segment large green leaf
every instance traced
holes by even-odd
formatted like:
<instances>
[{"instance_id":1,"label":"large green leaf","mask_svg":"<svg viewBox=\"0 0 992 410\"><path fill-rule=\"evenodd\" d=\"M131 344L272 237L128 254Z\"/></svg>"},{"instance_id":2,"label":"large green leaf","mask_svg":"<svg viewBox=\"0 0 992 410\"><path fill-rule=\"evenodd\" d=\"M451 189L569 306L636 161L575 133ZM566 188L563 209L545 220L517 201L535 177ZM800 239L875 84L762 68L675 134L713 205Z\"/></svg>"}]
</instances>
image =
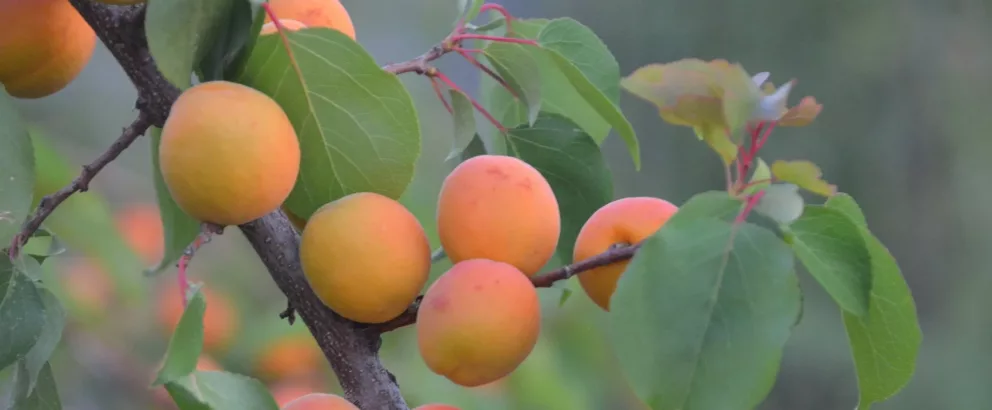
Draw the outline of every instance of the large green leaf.
<instances>
[{"instance_id":1,"label":"large green leaf","mask_svg":"<svg viewBox=\"0 0 992 410\"><path fill-rule=\"evenodd\" d=\"M561 233L557 249L560 259L567 261L572 260L574 243L582 226L595 211L613 199L613 189L611 173L596 142L573 122L559 115L542 113L533 126L521 126L509 131L507 138L510 153L535 167L548 181L554 192L560 208L561 218Z\"/></svg>"},{"instance_id":2,"label":"large green leaf","mask_svg":"<svg viewBox=\"0 0 992 410\"><path fill-rule=\"evenodd\" d=\"M838 210L816 205L806 205L800 218L788 225L790 240L796 255L809 272L844 310L858 316L864 316L868 313L871 287L871 262L868 249L859 229L845 214Z\"/></svg>"},{"instance_id":3,"label":"large green leaf","mask_svg":"<svg viewBox=\"0 0 992 410\"><path fill-rule=\"evenodd\" d=\"M35 179L33 150L30 137L13 102L13 98L9 96L1 84L0 87L0 250L6 247L20 229L22 223L29 213L32 200L32 195Z\"/></svg>"},{"instance_id":4,"label":"large green leaf","mask_svg":"<svg viewBox=\"0 0 992 410\"><path fill-rule=\"evenodd\" d=\"M51 357L61 339L65 323L65 312L58 298L48 289L39 287L38 291L44 306L43 318L44 322L41 334L33 347L23 360L28 382L28 394L34 390L40 373L45 365Z\"/></svg>"},{"instance_id":5,"label":"large green leaf","mask_svg":"<svg viewBox=\"0 0 992 410\"><path fill-rule=\"evenodd\" d=\"M151 156L153 180L156 192L160 216L162 220L164 240L164 248L163 257L157 266L150 270L149 273L158 273L171 266L179 260L186 248L193 242L200 232L200 222L190 216L181 209L172 197L166 185L160 168L159 149L161 138L161 129L153 126L148 133L151 138Z\"/></svg>"},{"instance_id":6,"label":"large green leaf","mask_svg":"<svg viewBox=\"0 0 992 410\"><path fill-rule=\"evenodd\" d=\"M61 410L62 406L53 373L49 362L45 362L38 373L35 383L30 380L34 378L30 376L23 361L18 363L17 369L14 376L14 382L7 407L8 410Z\"/></svg>"},{"instance_id":7,"label":"large green leaf","mask_svg":"<svg viewBox=\"0 0 992 410\"><path fill-rule=\"evenodd\" d=\"M872 281L869 310L867 316L861 317L843 311L843 321L848 334L857 373L860 396L858 410L868 410L873 403L885 400L899 392L911 379L914 373L922 337L914 300L896 261L883 244L869 231L861 209L852 197L843 193L838 193L827 200L825 207L845 213L858 227L870 253Z\"/></svg>"},{"instance_id":8,"label":"large green leaf","mask_svg":"<svg viewBox=\"0 0 992 410\"><path fill-rule=\"evenodd\" d=\"M278 410L278 405L265 386L258 380L234 373L219 371L196 371L176 380L167 383L165 387L181 410Z\"/></svg>"},{"instance_id":9,"label":"large green leaf","mask_svg":"<svg viewBox=\"0 0 992 410\"><path fill-rule=\"evenodd\" d=\"M258 40L243 70L235 77L236 81L258 89L275 99L283 108L293 123L301 143L301 171L295 187L287 201L288 208L299 217L307 218L320 206L353 192L374 192L393 198L399 198L412 180L415 165L421 153L421 140L419 120L410 94L394 74L382 70L365 50L348 36L338 31L324 28L308 28L287 34L289 53L278 36L264 36Z\"/></svg>"},{"instance_id":10,"label":"large green leaf","mask_svg":"<svg viewBox=\"0 0 992 410\"><path fill-rule=\"evenodd\" d=\"M458 157L469 146L476 135L477 130L476 126L474 106L468 96L461 91L453 89L449 90L450 100L450 105L452 109L454 139L451 151L445 161Z\"/></svg>"},{"instance_id":11,"label":"large green leaf","mask_svg":"<svg viewBox=\"0 0 992 410\"><path fill-rule=\"evenodd\" d=\"M3 255L0 259L0 329L4 329L0 334L0 370L4 369L26 356L40 339L44 331L45 325L45 308L44 301L34 282L24 273L7 257Z\"/></svg>"},{"instance_id":12,"label":"large green leaf","mask_svg":"<svg viewBox=\"0 0 992 410\"><path fill-rule=\"evenodd\" d=\"M624 373L638 396L654 410L679 410L752 409L762 401L774 384L784 346L800 312L800 293L791 249L770 231L750 223L734 224L732 218L742 203L728 196L708 193L689 200L657 233L645 241L620 279L611 301L611 341Z\"/></svg>"},{"instance_id":13,"label":"large green leaf","mask_svg":"<svg viewBox=\"0 0 992 410\"><path fill-rule=\"evenodd\" d=\"M201 81L225 80L227 74L236 70L247 56L247 52L254 43L264 21L265 15L257 2L245 0L235 0L225 18L219 18L213 30L213 41L206 45L206 49L194 70L199 76Z\"/></svg>"},{"instance_id":14,"label":"large green leaf","mask_svg":"<svg viewBox=\"0 0 992 410\"><path fill-rule=\"evenodd\" d=\"M159 70L166 79L182 90L190 86L193 71L215 44L215 40L223 35L228 26L232 9L236 0L155 0L148 3L145 19L145 29L149 50Z\"/></svg>"},{"instance_id":15,"label":"large green leaf","mask_svg":"<svg viewBox=\"0 0 992 410\"><path fill-rule=\"evenodd\" d=\"M518 97L516 101L525 108L527 124L533 124L536 120L541 107L542 85L540 67L531 50L532 46L509 43L502 43L494 42L487 45L483 50L483 54L498 75L502 78Z\"/></svg>"},{"instance_id":16,"label":"large green leaf","mask_svg":"<svg viewBox=\"0 0 992 410\"><path fill-rule=\"evenodd\" d=\"M153 385L159 385L180 379L196 370L196 366L202 350L204 336L203 323L203 318L206 308L206 303L203 295L198 289L194 289L182 316L170 339L167 352L162 365L158 372Z\"/></svg>"}]
</instances>

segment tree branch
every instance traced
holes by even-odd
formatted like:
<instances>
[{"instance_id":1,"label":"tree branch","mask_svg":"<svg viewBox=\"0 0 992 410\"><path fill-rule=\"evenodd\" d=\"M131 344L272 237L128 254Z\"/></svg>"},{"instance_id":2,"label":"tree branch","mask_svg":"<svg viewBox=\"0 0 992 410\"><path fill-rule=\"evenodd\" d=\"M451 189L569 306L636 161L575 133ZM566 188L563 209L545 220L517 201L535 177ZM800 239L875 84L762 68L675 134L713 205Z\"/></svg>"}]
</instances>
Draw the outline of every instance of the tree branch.
<instances>
[{"instance_id":1,"label":"tree branch","mask_svg":"<svg viewBox=\"0 0 992 410\"><path fill-rule=\"evenodd\" d=\"M580 273L620 261L631 259L642 244L633 245L618 245L600 254L573 264L564 266L552 271L535 276L531 280L535 287L544 288L550 287L555 283L562 280L566 280ZM406 311L396 318L385 323L373 327L378 333L385 333L406 326L415 324L422 295L408 307Z\"/></svg>"},{"instance_id":2,"label":"tree branch","mask_svg":"<svg viewBox=\"0 0 992 410\"><path fill-rule=\"evenodd\" d=\"M128 127L124 129L120 137L115 140L110 147L91 163L83 166L80 174L68 185L56 192L42 198L35 213L24 224L21 230L13 239L8 251L10 258L16 258L21 248L39 228L48 216L63 202L74 193L87 191L91 181L104 167L115 159L140 136L144 134L151 125L151 118L146 112L141 111L136 119Z\"/></svg>"}]
</instances>

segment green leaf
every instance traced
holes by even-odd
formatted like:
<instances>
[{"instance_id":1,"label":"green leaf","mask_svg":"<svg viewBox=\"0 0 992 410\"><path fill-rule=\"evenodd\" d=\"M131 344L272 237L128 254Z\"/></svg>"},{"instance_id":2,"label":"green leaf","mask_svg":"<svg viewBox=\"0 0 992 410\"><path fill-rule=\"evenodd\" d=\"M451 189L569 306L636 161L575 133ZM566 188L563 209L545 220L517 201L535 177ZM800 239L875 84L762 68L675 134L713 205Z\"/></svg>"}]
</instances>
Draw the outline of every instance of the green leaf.
<instances>
[{"instance_id":1,"label":"green leaf","mask_svg":"<svg viewBox=\"0 0 992 410\"><path fill-rule=\"evenodd\" d=\"M62 406L50 363L45 362L41 368L34 383L31 378L23 360L18 365L15 372L13 389L10 396L10 402L7 407L8 410L61 410ZM33 384L35 388L29 388Z\"/></svg>"},{"instance_id":2,"label":"green leaf","mask_svg":"<svg viewBox=\"0 0 992 410\"><path fill-rule=\"evenodd\" d=\"M809 272L844 310L858 316L865 316L869 309L871 286L871 262L868 250L858 227L842 211L815 205L807 205L799 218L788 226L791 243L796 255Z\"/></svg>"},{"instance_id":3,"label":"green leaf","mask_svg":"<svg viewBox=\"0 0 992 410\"><path fill-rule=\"evenodd\" d=\"M152 149L151 156L153 178L160 215L162 220L164 239L164 247L163 258L157 266L147 271L148 274L156 274L174 265L180 258L185 250L201 232L200 222L190 216L182 210L171 196L160 169L159 152L159 146L161 139L161 129L153 126L149 131Z\"/></svg>"},{"instance_id":4,"label":"green leaf","mask_svg":"<svg viewBox=\"0 0 992 410\"><path fill-rule=\"evenodd\" d=\"M4 369L25 357L40 339L45 330L45 308L44 301L35 284L30 278L13 264L9 258L0 256L0 328L5 329L0 334L0 370Z\"/></svg>"},{"instance_id":5,"label":"green leaf","mask_svg":"<svg viewBox=\"0 0 992 410\"><path fill-rule=\"evenodd\" d=\"M243 62L247 49L257 36L264 21L264 13L255 13L260 9L259 5L247 0L234 0L229 11L224 18L220 18L213 29L214 39L211 43L205 44L206 50L202 58L196 66L196 71L199 75L202 82L227 79L225 73L229 73L240 67L238 62Z\"/></svg>"},{"instance_id":6,"label":"green leaf","mask_svg":"<svg viewBox=\"0 0 992 410\"><path fill-rule=\"evenodd\" d=\"M790 182L808 191L824 196L828 197L836 193L836 186L829 184L821 179L822 173L820 169L814 163L804 160L787 161L777 160L771 165L771 171L777 180L784 182Z\"/></svg>"},{"instance_id":7,"label":"green leaf","mask_svg":"<svg viewBox=\"0 0 992 410\"><path fill-rule=\"evenodd\" d=\"M486 2L483 0L459 0L459 22L463 23L467 23L472 21L479 15L481 7Z\"/></svg>"},{"instance_id":8,"label":"green leaf","mask_svg":"<svg viewBox=\"0 0 992 410\"><path fill-rule=\"evenodd\" d=\"M195 371L197 362L201 353L204 335L203 326L203 317L207 306L203 296L198 287L190 290L191 296L182 316L175 330L170 339L167 352L162 367L158 372L155 380L152 385L156 386L177 380Z\"/></svg>"},{"instance_id":9,"label":"green leaf","mask_svg":"<svg viewBox=\"0 0 992 410\"><path fill-rule=\"evenodd\" d=\"M168 383L164 386L182 410L196 409L213 410L279 410L278 405L265 386L259 381L246 376L228 372L218 371L197 371Z\"/></svg>"},{"instance_id":10,"label":"green leaf","mask_svg":"<svg viewBox=\"0 0 992 410\"><path fill-rule=\"evenodd\" d=\"M22 121L13 99L0 84L0 249L6 248L20 228L30 211L35 180L35 170L33 149L29 134Z\"/></svg>"},{"instance_id":11,"label":"green leaf","mask_svg":"<svg viewBox=\"0 0 992 410\"><path fill-rule=\"evenodd\" d=\"M740 64L733 64L723 71L724 75L720 78L723 87L722 104L722 109L728 133L733 141L741 142L741 132L756 110L763 95L752 79Z\"/></svg>"},{"instance_id":12,"label":"green leaf","mask_svg":"<svg viewBox=\"0 0 992 410\"><path fill-rule=\"evenodd\" d=\"M558 201L561 217L561 232L557 249L558 255L564 260L572 260L574 243L582 226L595 211L612 200L613 190L611 173L596 142L573 122L561 115L542 113L533 126L521 126L508 132L507 139L510 152L534 167L547 179Z\"/></svg>"},{"instance_id":13,"label":"green leaf","mask_svg":"<svg viewBox=\"0 0 992 410\"><path fill-rule=\"evenodd\" d=\"M548 53L551 58L582 98L592 106L600 116L616 130L627 146L636 169L640 169L640 158L639 143L632 126L618 107L620 75L619 66L612 54L603 42L589 29L580 23L570 18L561 18L550 21L540 32L538 42Z\"/></svg>"},{"instance_id":14,"label":"green leaf","mask_svg":"<svg viewBox=\"0 0 992 410\"><path fill-rule=\"evenodd\" d=\"M382 70L373 59L358 43L339 31L325 28L308 28L285 34L291 49L289 54L278 36L264 36L258 40L242 72L236 76L236 81L260 90L276 100L284 109L295 127L301 144L301 171L295 187L285 204L297 217L308 218L320 206L349 194L357 192L375 192L395 199L400 197L413 179L415 165L421 153L420 124L411 96L396 75Z\"/></svg>"},{"instance_id":15,"label":"green leaf","mask_svg":"<svg viewBox=\"0 0 992 410\"><path fill-rule=\"evenodd\" d=\"M913 378L922 338L914 300L896 261L886 248L868 229L861 209L852 197L844 193L839 193L826 200L826 207L843 213L858 226L867 247L871 261L872 282L868 314L863 318L843 311L843 320L849 339L855 364L860 394L858 410L868 410L872 403L884 401L899 392Z\"/></svg>"},{"instance_id":16,"label":"green leaf","mask_svg":"<svg viewBox=\"0 0 992 410\"><path fill-rule=\"evenodd\" d=\"M43 227L40 227L32 236L28 242L23 246L21 252L30 256L40 264L50 257L59 255L67 251L65 244L55 235Z\"/></svg>"},{"instance_id":17,"label":"green leaf","mask_svg":"<svg viewBox=\"0 0 992 410\"><path fill-rule=\"evenodd\" d=\"M694 127L694 131L697 137L702 140L714 150L719 155L725 166L729 166L737 158L738 152L738 146L733 143L724 128L710 123L704 123Z\"/></svg>"},{"instance_id":18,"label":"green leaf","mask_svg":"<svg viewBox=\"0 0 992 410\"><path fill-rule=\"evenodd\" d=\"M750 186L744 190L747 193L753 193L770 185L770 180L772 177L771 171L767 163L762 158L756 158L755 160L757 165L749 181Z\"/></svg>"},{"instance_id":19,"label":"green leaf","mask_svg":"<svg viewBox=\"0 0 992 410\"><path fill-rule=\"evenodd\" d=\"M724 218L740 203L728 197L709 194L689 200L654 236L646 240L621 277L611 301L610 339L623 371L638 397L655 410L675 410L748 409L756 407L771 390L777 374L784 346L800 311L800 295L791 249L770 231L749 223L735 225Z\"/></svg>"},{"instance_id":20,"label":"green leaf","mask_svg":"<svg viewBox=\"0 0 992 410\"><path fill-rule=\"evenodd\" d=\"M558 305L559 307L563 306L568 299L572 296L573 292L571 289L566 288L562 288L562 293L559 300Z\"/></svg>"},{"instance_id":21,"label":"green leaf","mask_svg":"<svg viewBox=\"0 0 992 410\"><path fill-rule=\"evenodd\" d=\"M451 107L453 112L452 115L454 123L454 139L452 149L445 161L447 161L459 156L472 141L476 134L476 124L474 114L474 108L468 96L461 91L453 89L449 90Z\"/></svg>"},{"instance_id":22,"label":"green leaf","mask_svg":"<svg viewBox=\"0 0 992 410\"><path fill-rule=\"evenodd\" d=\"M764 193L756 205L754 210L770 218L780 224L788 224L799 218L803 213L805 201L798 191L798 186L791 184L773 184L764 189Z\"/></svg>"},{"instance_id":23,"label":"green leaf","mask_svg":"<svg viewBox=\"0 0 992 410\"><path fill-rule=\"evenodd\" d=\"M459 156L460 162L464 162L466 160L475 156L487 154L487 151L484 143L478 134L474 134L468 145L462 151Z\"/></svg>"},{"instance_id":24,"label":"green leaf","mask_svg":"<svg viewBox=\"0 0 992 410\"><path fill-rule=\"evenodd\" d=\"M148 2L145 20L145 29L149 50L159 70L166 79L181 90L190 87L193 70L214 45L216 40L227 26L235 0L156 0Z\"/></svg>"},{"instance_id":25,"label":"green leaf","mask_svg":"<svg viewBox=\"0 0 992 410\"><path fill-rule=\"evenodd\" d=\"M39 338L23 360L28 382L28 394L32 393L35 388L41 371L48 362L61 339L65 323L65 312L58 298L50 290L43 288L37 288L44 306L43 318L44 322L42 331Z\"/></svg>"},{"instance_id":26,"label":"green leaf","mask_svg":"<svg viewBox=\"0 0 992 410\"><path fill-rule=\"evenodd\" d=\"M492 42L483 49L483 53L497 74L502 78L518 97L518 101L526 108L527 124L532 125L536 120L541 107L541 75L538 63L528 46L516 44Z\"/></svg>"},{"instance_id":27,"label":"green leaf","mask_svg":"<svg viewBox=\"0 0 992 410\"><path fill-rule=\"evenodd\" d=\"M541 111L563 115L575 122L599 144L609 135L611 126L578 92L551 58L549 52L537 47L525 46L540 68L541 94ZM510 128L527 123L527 109L499 84L487 77L483 77L483 94L489 110L505 127ZM513 36L537 41L541 31L551 20L545 19L514 19L512 23ZM504 35L499 31L494 31L493 35Z\"/></svg>"}]
</instances>

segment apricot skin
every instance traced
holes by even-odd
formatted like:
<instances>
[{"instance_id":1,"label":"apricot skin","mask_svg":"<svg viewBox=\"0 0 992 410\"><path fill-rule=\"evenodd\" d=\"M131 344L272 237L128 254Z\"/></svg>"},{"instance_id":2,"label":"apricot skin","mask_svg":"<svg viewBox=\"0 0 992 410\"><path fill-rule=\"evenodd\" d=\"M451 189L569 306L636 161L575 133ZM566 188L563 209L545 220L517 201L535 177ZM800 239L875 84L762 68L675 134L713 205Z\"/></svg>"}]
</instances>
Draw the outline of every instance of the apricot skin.
<instances>
[{"instance_id":1,"label":"apricot skin","mask_svg":"<svg viewBox=\"0 0 992 410\"><path fill-rule=\"evenodd\" d=\"M296 31L303 28L308 27L303 23L293 19L280 18L279 20L285 30ZM277 32L277 28L275 24L271 21L262 25L262 29L261 27L260 35L265 35L272 34Z\"/></svg>"},{"instance_id":2,"label":"apricot skin","mask_svg":"<svg viewBox=\"0 0 992 410\"><path fill-rule=\"evenodd\" d=\"M356 40L356 32L350 15L339 0L269 0L269 6L275 16L282 22L286 19L296 20L308 27L323 27L337 30ZM271 18L266 16L265 23L271 22Z\"/></svg>"},{"instance_id":3,"label":"apricot skin","mask_svg":"<svg viewBox=\"0 0 992 410\"><path fill-rule=\"evenodd\" d=\"M662 199L649 197L630 197L616 200L605 205L596 211L585 223L578 234L573 254L573 262L584 260L604 252L616 244L637 244L653 234L679 209L675 205ZM604 310L609 311L610 299L616 288L617 282L629 262L625 260L580 273L578 277L581 286L590 299Z\"/></svg>"},{"instance_id":4,"label":"apricot skin","mask_svg":"<svg viewBox=\"0 0 992 410\"><path fill-rule=\"evenodd\" d=\"M454 383L466 387L476 387L498 380L515 370L528 356L536 344L540 329L540 306L537 291L528 278L510 264L482 259L473 259L457 263L434 282L423 297L417 317L417 340L420 353L426 364L434 373L444 376Z\"/></svg>"},{"instance_id":5,"label":"apricot skin","mask_svg":"<svg viewBox=\"0 0 992 410\"><path fill-rule=\"evenodd\" d=\"M263 348L256 364L256 372L272 380L278 380L312 375L319 371L319 367L324 359L323 353L311 335L292 334L274 340Z\"/></svg>"},{"instance_id":6,"label":"apricot skin","mask_svg":"<svg viewBox=\"0 0 992 410\"><path fill-rule=\"evenodd\" d=\"M417 218L398 201L376 193L365 192L352 194L322 206L308 220L301 236L300 254L303 270L313 290L327 306L345 318L361 323L382 323L399 316L417 296L427 282L430 266L431 248L425 233Z\"/></svg>"},{"instance_id":7,"label":"apricot skin","mask_svg":"<svg viewBox=\"0 0 992 410\"><path fill-rule=\"evenodd\" d=\"M280 105L264 94L247 86L225 81L213 81L196 85L183 92L174 104L162 130L159 157L163 178L173 198L186 213L201 221L224 225L239 225L257 219L278 208L289 195L296 181L300 165L300 147L294 128Z\"/></svg>"},{"instance_id":8,"label":"apricot skin","mask_svg":"<svg viewBox=\"0 0 992 410\"><path fill-rule=\"evenodd\" d=\"M10 95L17 98L32 99L44 97L62 90L78 76L91 59L96 43L96 34L67 0L0 0L0 14L5 22L0 29L0 81Z\"/></svg>"},{"instance_id":9,"label":"apricot skin","mask_svg":"<svg viewBox=\"0 0 992 410\"><path fill-rule=\"evenodd\" d=\"M532 276L542 268L554 254L560 235L560 215L557 200L547 180L532 166L517 158L498 155L480 155L460 163L444 180L437 204L437 224L440 241L452 263L477 258L483 258L511 264L528 276Z\"/></svg>"},{"instance_id":10,"label":"apricot skin","mask_svg":"<svg viewBox=\"0 0 992 410\"><path fill-rule=\"evenodd\" d=\"M336 395L323 393L311 393L291 401L284 406L281 410L360 410L358 407L344 398Z\"/></svg>"}]
</instances>

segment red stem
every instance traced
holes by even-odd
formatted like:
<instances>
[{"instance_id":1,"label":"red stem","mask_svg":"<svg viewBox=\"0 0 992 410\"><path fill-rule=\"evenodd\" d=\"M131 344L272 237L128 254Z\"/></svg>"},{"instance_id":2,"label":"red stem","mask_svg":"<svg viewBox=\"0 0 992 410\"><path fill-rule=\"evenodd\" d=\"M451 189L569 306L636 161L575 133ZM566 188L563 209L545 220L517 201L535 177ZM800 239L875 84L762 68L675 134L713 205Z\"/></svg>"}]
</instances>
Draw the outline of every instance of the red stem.
<instances>
[{"instance_id":1,"label":"red stem","mask_svg":"<svg viewBox=\"0 0 992 410\"><path fill-rule=\"evenodd\" d=\"M502 5L490 3L485 3L480 8L480 14L490 10L492 10L502 14L506 22L506 30L508 33L512 33L512 29L511 24L512 16Z\"/></svg>"},{"instance_id":2,"label":"red stem","mask_svg":"<svg viewBox=\"0 0 992 410\"><path fill-rule=\"evenodd\" d=\"M459 34L452 37L451 41L456 43L457 42L465 40L486 40L495 42L516 43L537 46L537 44L534 40L505 37L476 34Z\"/></svg>"},{"instance_id":3,"label":"red stem","mask_svg":"<svg viewBox=\"0 0 992 410\"><path fill-rule=\"evenodd\" d=\"M517 94L501 76L496 73L491 69L480 62L475 58L460 48L457 47L453 49L470 63L488 75L497 82L517 99L521 99Z\"/></svg>"},{"instance_id":4,"label":"red stem","mask_svg":"<svg viewBox=\"0 0 992 410\"><path fill-rule=\"evenodd\" d=\"M435 77L430 77L430 81L433 89L435 93L442 103L447 111L452 115L454 114L452 106L448 102L444 96L442 91L440 85Z\"/></svg>"},{"instance_id":5,"label":"red stem","mask_svg":"<svg viewBox=\"0 0 992 410\"><path fill-rule=\"evenodd\" d=\"M498 121L475 99L466 93L444 74L439 71L434 74L434 75L449 87L462 92L467 96L474 107L478 111L492 123L500 132L505 133L507 132L506 128Z\"/></svg>"},{"instance_id":6,"label":"red stem","mask_svg":"<svg viewBox=\"0 0 992 410\"><path fill-rule=\"evenodd\" d=\"M735 220L735 224L739 224L744 222L747 217L763 196L765 193L765 191L760 191L756 193L747 197L747 201L744 208L738 215Z\"/></svg>"}]
</instances>

